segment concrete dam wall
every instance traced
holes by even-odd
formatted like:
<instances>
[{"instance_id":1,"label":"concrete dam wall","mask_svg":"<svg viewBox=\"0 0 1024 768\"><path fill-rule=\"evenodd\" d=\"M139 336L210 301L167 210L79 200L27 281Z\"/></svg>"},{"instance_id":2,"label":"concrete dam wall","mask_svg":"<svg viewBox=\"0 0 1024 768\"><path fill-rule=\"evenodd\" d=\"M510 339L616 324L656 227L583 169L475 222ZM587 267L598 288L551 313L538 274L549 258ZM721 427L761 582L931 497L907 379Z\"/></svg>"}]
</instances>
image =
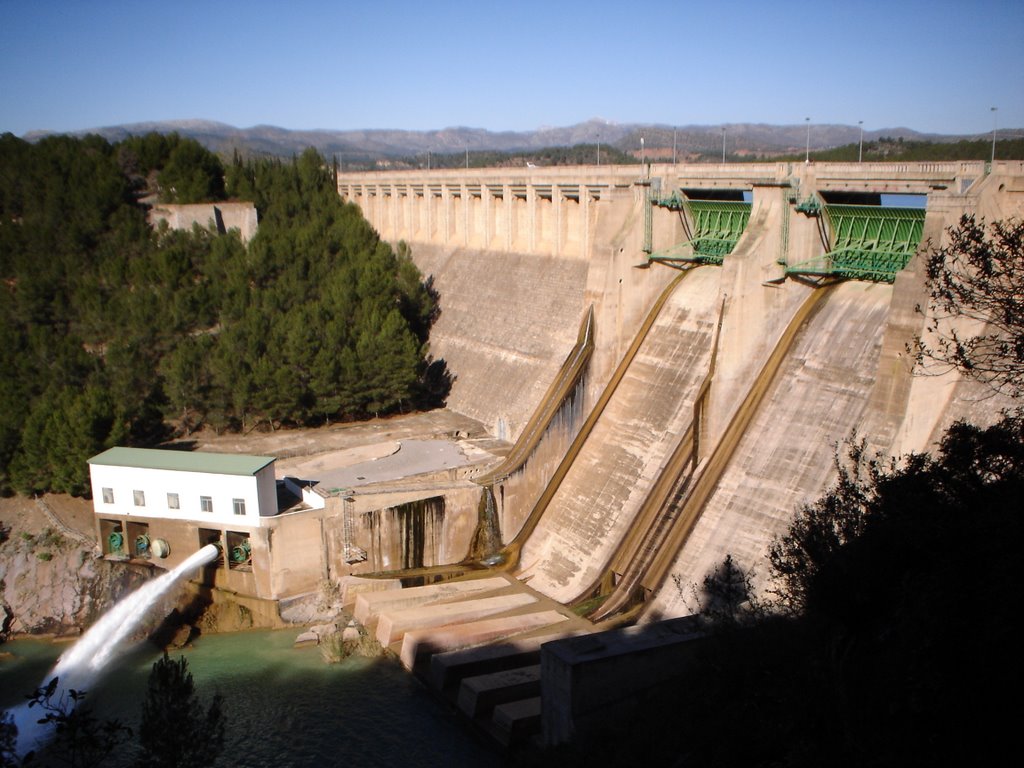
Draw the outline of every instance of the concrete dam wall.
<instances>
[{"instance_id":1,"label":"concrete dam wall","mask_svg":"<svg viewBox=\"0 0 1024 768\"><path fill-rule=\"evenodd\" d=\"M599 575L615 546L629 528L645 493L668 454L692 421L695 396L707 369L718 309L715 304L719 275L717 270L703 266L678 284L641 345L636 356L551 502L545 515L522 549L520 576L534 588L565 603L578 597ZM566 554L575 552L589 552L585 560Z\"/></svg>"},{"instance_id":2,"label":"concrete dam wall","mask_svg":"<svg viewBox=\"0 0 1024 768\"><path fill-rule=\"evenodd\" d=\"M431 333L431 354L435 360L444 360L454 379L447 407L480 421L496 436L510 441L517 437L575 339L584 307L587 264L581 259L457 248L415 243L411 248L414 259L424 275L433 275L442 310Z\"/></svg>"},{"instance_id":3,"label":"concrete dam wall","mask_svg":"<svg viewBox=\"0 0 1024 768\"><path fill-rule=\"evenodd\" d=\"M359 206L386 240L406 240L423 274L434 276L442 311L432 334L432 354L445 360L455 379L447 407L483 422L494 434L511 441L524 429L575 342L582 315L593 306L595 346L576 405L588 422L574 441L571 433L538 448L506 490L517 499L503 524L518 530L535 498L542 499L518 544L515 573L532 588L563 603L578 600L624 579L623 551L637 564L637 591L660 616L689 614L693 607L671 579L697 584L727 554L764 575L763 554L772 537L785 529L798 505L818 497L831 481L835 444L854 432L885 453L928 449L955 417L993 420L1002 404L996 399L979 400L977 387L952 377L914 377L906 346L926 325L916 307L927 304L920 257L913 257L891 285L853 280L825 289L814 284L836 282L826 274L786 275L793 265L829 264L834 234L819 209L837 196L927 195L920 252L943 243L946 231L966 212L991 218L1024 217L1024 163L1000 162L990 169L982 163L674 165L369 173L339 175L339 193ZM698 254L695 214L683 199L722 198L749 200L749 221L718 265ZM693 270L666 292L680 269ZM643 326L661 296L649 328Z\"/></svg>"},{"instance_id":4,"label":"concrete dam wall","mask_svg":"<svg viewBox=\"0 0 1024 768\"><path fill-rule=\"evenodd\" d=\"M803 327L758 410L735 449L732 458L669 573L699 587L702 577L721 563L723 552L729 552L741 569L754 571L754 578L764 575L763 557L773 537L784 532L789 520L785 512L816 499L834 478L834 448L861 428L880 352L881 334L892 293L891 286L851 282L833 288ZM665 615L682 615L696 609L691 591L675 589L675 581L668 581L654 602L654 610Z\"/></svg>"}]
</instances>

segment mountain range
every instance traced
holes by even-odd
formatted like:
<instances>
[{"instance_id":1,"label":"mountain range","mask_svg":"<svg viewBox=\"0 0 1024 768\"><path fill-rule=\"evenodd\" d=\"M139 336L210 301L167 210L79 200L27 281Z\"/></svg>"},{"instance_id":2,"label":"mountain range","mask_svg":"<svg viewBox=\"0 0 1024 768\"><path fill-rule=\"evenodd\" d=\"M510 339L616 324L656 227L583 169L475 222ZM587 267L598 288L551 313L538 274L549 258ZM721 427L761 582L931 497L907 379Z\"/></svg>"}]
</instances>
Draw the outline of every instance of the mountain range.
<instances>
[{"instance_id":1,"label":"mountain range","mask_svg":"<svg viewBox=\"0 0 1024 768\"><path fill-rule=\"evenodd\" d=\"M663 158L674 149L680 157L721 152L724 137L729 154L757 156L802 151L808 140L808 124L776 125L750 123L676 126L616 123L596 118L567 127L543 127L533 131L497 132L477 128L455 127L425 131L389 129L331 130L294 130L266 125L243 128L206 120L187 120L135 123L76 131L73 135L98 134L111 141L154 131L162 133L175 132L195 139L212 151L229 154L233 152L285 157L296 155L311 145L326 157L360 162L421 155L485 151L519 152L546 148L600 143L638 155L642 143L651 158ZM810 149L817 150L856 143L860 138L860 126L809 123ZM991 134L951 135L924 133L902 127L866 131L862 134L865 142L882 138L939 142L980 139ZM1023 129L1000 129L1000 138L1024 137ZM38 140L49 132L34 132L23 137L29 141Z\"/></svg>"}]
</instances>

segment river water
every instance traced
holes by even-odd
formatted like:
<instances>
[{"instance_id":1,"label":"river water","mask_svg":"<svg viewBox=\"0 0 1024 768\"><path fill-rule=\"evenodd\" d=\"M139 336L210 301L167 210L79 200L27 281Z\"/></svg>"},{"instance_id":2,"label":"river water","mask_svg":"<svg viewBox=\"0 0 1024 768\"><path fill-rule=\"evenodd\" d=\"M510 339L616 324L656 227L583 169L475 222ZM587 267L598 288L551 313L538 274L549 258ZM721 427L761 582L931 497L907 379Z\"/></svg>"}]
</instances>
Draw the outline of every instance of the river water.
<instances>
[{"instance_id":1,"label":"river water","mask_svg":"<svg viewBox=\"0 0 1024 768\"><path fill-rule=\"evenodd\" d=\"M217 766L269 767L346 765L355 768L363 766L482 766L501 766L501 756L392 660L353 658L332 666L323 662L317 648L292 648L297 630L248 632L205 636L184 652L201 698L220 692L224 696L227 728L226 744ZM117 717L135 728L150 669L160 653L143 643L112 663L108 672L87 695L103 717ZM40 685L58 656L70 646L38 641L16 641L0 646L0 650L11 652L15 658L0 661L0 708L8 709L24 701L24 696Z\"/></svg>"}]
</instances>

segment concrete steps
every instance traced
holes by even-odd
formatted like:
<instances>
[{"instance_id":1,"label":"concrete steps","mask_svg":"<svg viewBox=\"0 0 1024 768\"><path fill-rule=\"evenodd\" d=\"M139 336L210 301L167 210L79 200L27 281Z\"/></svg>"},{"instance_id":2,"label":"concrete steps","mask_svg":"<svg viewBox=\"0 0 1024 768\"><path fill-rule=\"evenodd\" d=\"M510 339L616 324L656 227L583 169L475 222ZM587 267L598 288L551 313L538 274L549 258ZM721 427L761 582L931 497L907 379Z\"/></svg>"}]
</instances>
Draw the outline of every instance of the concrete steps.
<instances>
[{"instance_id":1,"label":"concrete steps","mask_svg":"<svg viewBox=\"0 0 1024 768\"><path fill-rule=\"evenodd\" d=\"M541 664L533 664L465 678L460 683L456 703L458 710L500 743L507 746L515 742L524 740L539 732L541 723Z\"/></svg>"},{"instance_id":2,"label":"concrete steps","mask_svg":"<svg viewBox=\"0 0 1024 768\"><path fill-rule=\"evenodd\" d=\"M474 719L491 714L496 706L540 695L540 665L536 664L467 678L462 681L457 700L458 709L469 717Z\"/></svg>"},{"instance_id":3,"label":"concrete steps","mask_svg":"<svg viewBox=\"0 0 1024 768\"><path fill-rule=\"evenodd\" d=\"M537 602L537 597L524 593L514 593L497 596L463 600L447 603L436 603L420 605L382 612L378 617L376 635L378 642L385 647L402 640L405 633L415 630L442 626L481 619Z\"/></svg>"},{"instance_id":4,"label":"concrete steps","mask_svg":"<svg viewBox=\"0 0 1024 768\"><path fill-rule=\"evenodd\" d=\"M540 732L541 726L541 696L535 696L529 698L512 701L495 706L491 721L493 734L503 745L508 746L519 743Z\"/></svg>"},{"instance_id":5,"label":"concrete steps","mask_svg":"<svg viewBox=\"0 0 1024 768\"><path fill-rule=\"evenodd\" d=\"M501 577L488 578L460 581L453 581L417 587L391 589L386 591L364 592L357 595L355 601L354 617L368 629L372 629L379 615L385 611L393 611L414 606L439 603L471 595L483 593L509 587L509 581Z\"/></svg>"},{"instance_id":6,"label":"concrete steps","mask_svg":"<svg viewBox=\"0 0 1024 768\"><path fill-rule=\"evenodd\" d=\"M400 658L404 666L411 671L417 671L421 665L427 675L438 655L463 649L474 650L476 646L493 647L484 644L497 642L533 630L551 627L566 621L566 617L551 609L446 626L408 631L403 638Z\"/></svg>"},{"instance_id":7,"label":"concrete steps","mask_svg":"<svg viewBox=\"0 0 1024 768\"><path fill-rule=\"evenodd\" d=\"M527 637L520 636L507 638L501 642L434 654L429 659L429 672L426 676L428 684L437 691L454 699L463 678L539 663L541 645L551 640L578 634L574 632L559 631L556 626L555 631Z\"/></svg>"},{"instance_id":8,"label":"concrete steps","mask_svg":"<svg viewBox=\"0 0 1024 768\"><path fill-rule=\"evenodd\" d=\"M454 704L482 730L504 746L515 745L539 733L541 725L541 707L539 665L542 645L548 641L581 634L578 629L569 630L565 617L555 612L544 612L557 615L562 621L535 631L523 633L498 642L434 654L429 657L429 671L424 663L417 665L418 671L432 689Z\"/></svg>"},{"instance_id":9,"label":"concrete steps","mask_svg":"<svg viewBox=\"0 0 1024 768\"><path fill-rule=\"evenodd\" d=\"M510 577L502 575L440 583L421 587L359 593L355 601L355 617L386 647L398 654L403 665L452 703L479 728L503 745L513 744L539 732L541 720L540 699L540 648L544 642L589 632L589 623Z\"/></svg>"}]
</instances>

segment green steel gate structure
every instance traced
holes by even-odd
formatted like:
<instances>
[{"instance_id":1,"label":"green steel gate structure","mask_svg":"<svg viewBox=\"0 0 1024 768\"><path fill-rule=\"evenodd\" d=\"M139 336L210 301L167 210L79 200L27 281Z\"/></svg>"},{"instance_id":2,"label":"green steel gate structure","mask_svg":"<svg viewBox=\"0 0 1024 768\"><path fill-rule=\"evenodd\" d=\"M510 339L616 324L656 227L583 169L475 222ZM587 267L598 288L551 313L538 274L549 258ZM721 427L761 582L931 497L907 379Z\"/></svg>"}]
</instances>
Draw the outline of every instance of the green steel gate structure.
<instances>
[{"instance_id":1,"label":"green steel gate structure","mask_svg":"<svg viewBox=\"0 0 1024 768\"><path fill-rule=\"evenodd\" d=\"M920 245L922 239L925 214L925 209L839 204L825 204L823 208L827 229L828 246L825 255L809 261L786 267L786 274L813 276L826 276L878 282L893 282L897 273L905 267Z\"/></svg>"},{"instance_id":2,"label":"green steel gate structure","mask_svg":"<svg viewBox=\"0 0 1024 768\"><path fill-rule=\"evenodd\" d=\"M657 253L650 253L649 261L671 263L722 264L724 257L734 249L750 218L751 203L738 201L691 200L677 193L665 198L651 199L652 203L675 211L686 212L687 216L682 219L689 239ZM688 226L687 219L692 223L692 227Z\"/></svg>"}]
</instances>

